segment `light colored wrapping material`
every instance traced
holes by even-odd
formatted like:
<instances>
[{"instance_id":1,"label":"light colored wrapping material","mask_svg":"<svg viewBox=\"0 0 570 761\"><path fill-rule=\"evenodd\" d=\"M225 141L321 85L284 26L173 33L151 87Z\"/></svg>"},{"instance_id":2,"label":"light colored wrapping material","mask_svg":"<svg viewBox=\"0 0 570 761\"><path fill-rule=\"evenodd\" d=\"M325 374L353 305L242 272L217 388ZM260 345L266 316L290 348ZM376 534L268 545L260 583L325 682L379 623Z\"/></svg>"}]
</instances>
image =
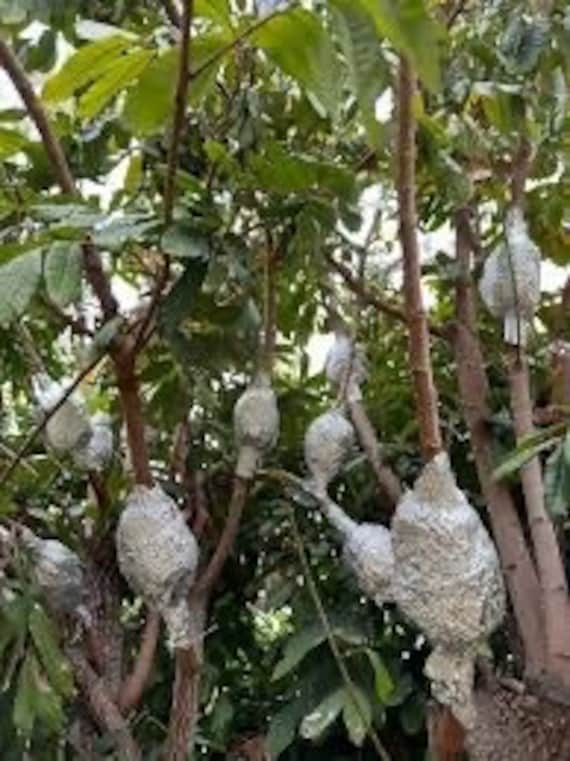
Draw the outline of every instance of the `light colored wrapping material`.
<instances>
[{"instance_id":1,"label":"light colored wrapping material","mask_svg":"<svg viewBox=\"0 0 570 761\"><path fill-rule=\"evenodd\" d=\"M91 428L89 418L80 395L75 391L53 415L48 422L46 428L46 436L49 446L57 453L64 454L80 446L84 446L91 436ZM42 412L47 413L58 403L65 393L66 389L63 385L50 379L47 375L42 373L35 376L32 383L35 395Z\"/></svg>"},{"instance_id":2,"label":"light colored wrapping material","mask_svg":"<svg viewBox=\"0 0 570 761\"><path fill-rule=\"evenodd\" d=\"M234 431L236 443L238 450L238 461L236 467L236 474L241 478L248 480L253 478L263 456L275 446L279 433L279 414L276 398L267 375L260 374L254 380L247 390L239 398L234 409Z\"/></svg>"},{"instance_id":3,"label":"light colored wrapping material","mask_svg":"<svg viewBox=\"0 0 570 761\"><path fill-rule=\"evenodd\" d=\"M507 343L525 345L528 326L532 319L540 298L540 251L529 236L526 224L521 209L514 207L508 213L505 228L505 240L487 258L480 284L480 292L483 300L491 313L504 321L504 339Z\"/></svg>"},{"instance_id":4,"label":"light colored wrapping material","mask_svg":"<svg viewBox=\"0 0 570 761\"><path fill-rule=\"evenodd\" d=\"M425 466L412 491L406 492L399 504L392 523L392 538L395 568L392 590L394 598L402 612L426 634L435 650L425 666L439 700L449 705L459 720L468 728L474 723L474 708L471 701L474 658L480 646L502 621L505 607L505 593L496 550L476 511L470 506L462 492L457 488L447 455L440 454Z\"/></svg>"},{"instance_id":5,"label":"light colored wrapping material","mask_svg":"<svg viewBox=\"0 0 570 761\"><path fill-rule=\"evenodd\" d=\"M113 453L113 434L111 420L110 416L105 413L97 413L91 420L91 435L87 441L83 444L78 445L76 449L72 450L71 454L75 465L85 470L102 471L110 463Z\"/></svg>"},{"instance_id":6,"label":"light colored wrapping material","mask_svg":"<svg viewBox=\"0 0 570 761\"><path fill-rule=\"evenodd\" d=\"M82 564L79 558L73 551L57 540L45 540L35 536L29 529L23 528L21 537L23 545L29 550L32 560L34 578L41 592L45 597L49 605L57 612L64 614L78 613L82 603L84 591L84 576Z\"/></svg>"},{"instance_id":7,"label":"light colored wrapping material","mask_svg":"<svg viewBox=\"0 0 570 761\"><path fill-rule=\"evenodd\" d=\"M326 494L327 486L338 474L343 463L353 447L355 440L354 428L339 409L333 409L321 415L312 422L306 433L304 445L305 461L312 478L311 488L320 496Z\"/></svg>"},{"instance_id":8,"label":"light colored wrapping material","mask_svg":"<svg viewBox=\"0 0 570 761\"><path fill-rule=\"evenodd\" d=\"M130 495L120 518L116 534L117 555L120 569L134 591L141 595L150 607L159 610L167 625L170 647L175 648L188 648L192 643L190 613L188 603L188 594L193 583L198 562L199 550L197 543L175 502L158 487L151 488L136 486Z\"/></svg>"},{"instance_id":9,"label":"light colored wrapping material","mask_svg":"<svg viewBox=\"0 0 570 761\"><path fill-rule=\"evenodd\" d=\"M362 350L354 344L351 338L345 333L337 331L335 335L335 342L328 352L325 363L325 372L328 380L337 392L342 392L344 398L350 401L358 401L362 399L361 385L366 379L365 361Z\"/></svg>"}]
</instances>

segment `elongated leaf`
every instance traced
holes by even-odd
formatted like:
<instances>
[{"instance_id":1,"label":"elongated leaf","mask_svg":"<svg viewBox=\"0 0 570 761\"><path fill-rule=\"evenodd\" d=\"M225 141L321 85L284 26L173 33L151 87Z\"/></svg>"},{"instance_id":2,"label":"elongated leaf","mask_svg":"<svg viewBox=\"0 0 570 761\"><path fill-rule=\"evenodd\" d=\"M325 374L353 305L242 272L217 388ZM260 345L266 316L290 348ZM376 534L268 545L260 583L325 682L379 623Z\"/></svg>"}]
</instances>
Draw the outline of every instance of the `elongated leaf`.
<instances>
[{"instance_id":1,"label":"elongated leaf","mask_svg":"<svg viewBox=\"0 0 570 761\"><path fill-rule=\"evenodd\" d=\"M370 13L374 19L380 35L387 38L399 51L407 54L414 63L417 74L432 91L440 89L441 81L439 45L444 35L442 27L431 18L427 11L424 0L355 0L355 3L360 5Z\"/></svg>"},{"instance_id":2,"label":"elongated leaf","mask_svg":"<svg viewBox=\"0 0 570 761\"><path fill-rule=\"evenodd\" d=\"M570 505L570 433L565 438L548 459L545 472L545 494L548 511L555 518L562 518L567 516Z\"/></svg>"},{"instance_id":3,"label":"elongated leaf","mask_svg":"<svg viewBox=\"0 0 570 761\"><path fill-rule=\"evenodd\" d=\"M36 718L36 710L35 695L36 687L34 673L34 663L33 654L29 651L20 669L18 679L12 717L15 726L25 737L29 737L32 733Z\"/></svg>"},{"instance_id":4,"label":"elongated leaf","mask_svg":"<svg viewBox=\"0 0 570 761\"><path fill-rule=\"evenodd\" d=\"M521 441L516 450L503 461L494 471L493 476L495 480L500 480L519 470L523 466L532 458L549 449L557 444L566 431L567 423L558 424L538 433L528 437Z\"/></svg>"},{"instance_id":5,"label":"elongated leaf","mask_svg":"<svg viewBox=\"0 0 570 761\"><path fill-rule=\"evenodd\" d=\"M274 670L272 678L274 681L280 679L294 669L310 651L322 643L326 638L326 633L320 624L315 624L306 627L289 639L286 645L283 658L279 661Z\"/></svg>"},{"instance_id":6,"label":"elongated leaf","mask_svg":"<svg viewBox=\"0 0 570 761\"><path fill-rule=\"evenodd\" d=\"M176 257L183 258L198 258L207 259L209 252L208 242L205 238L192 233L187 227L181 224L174 224L162 235L161 247L164 252Z\"/></svg>"},{"instance_id":7,"label":"elongated leaf","mask_svg":"<svg viewBox=\"0 0 570 761\"><path fill-rule=\"evenodd\" d=\"M358 102L363 122L367 130L371 144L376 147L380 144L381 126L375 118L376 100L388 83L388 68L381 51L381 46L373 18L362 6L352 0L330 0L333 16L334 28L337 35L348 70L350 87Z\"/></svg>"},{"instance_id":8,"label":"elongated leaf","mask_svg":"<svg viewBox=\"0 0 570 761\"><path fill-rule=\"evenodd\" d=\"M387 704L393 694L395 686L389 671L380 657L376 652L367 648L366 653L374 670L375 678L375 688L378 699L384 704Z\"/></svg>"},{"instance_id":9,"label":"elongated leaf","mask_svg":"<svg viewBox=\"0 0 570 761\"><path fill-rule=\"evenodd\" d=\"M26 149L30 142L27 138L16 131L3 128L0 128L0 159L4 159Z\"/></svg>"},{"instance_id":10,"label":"elongated leaf","mask_svg":"<svg viewBox=\"0 0 570 761\"><path fill-rule=\"evenodd\" d=\"M222 27L231 27L231 14L228 0L196 0L195 4L194 15L197 17L203 17L215 22Z\"/></svg>"},{"instance_id":11,"label":"elongated leaf","mask_svg":"<svg viewBox=\"0 0 570 761\"><path fill-rule=\"evenodd\" d=\"M372 723L372 709L370 702L365 694L362 690L355 688L354 693L345 688L344 693L343 719L351 742L358 747L362 747Z\"/></svg>"},{"instance_id":12,"label":"elongated leaf","mask_svg":"<svg viewBox=\"0 0 570 761\"><path fill-rule=\"evenodd\" d=\"M304 718L301 724L300 731L301 736L305 739L312 740L318 739L323 733L337 718L345 705L345 688L339 688L332 693L327 697L309 714Z\"/></svg>"},{"instance_id":13,"label":"elongated leaf","mask_svg":"<svg viewBox=\"0 0 570 761\"><path fill-rule=\"evenodd\" d=\"M295 79L310 96L318 111L336 118L341 101L342 75L341 68L329 34L325 29L317 16L305 10L297 8L291 12L277 15L256 33L251 37L284 72Z\"/></svg>"},{"instance_id":14,"label":"elongated leaf","mask_svg":"<svg viewBox=\"0 0 570 761\"><path fill-rule=\"evenodd\" d=\"M0 267L0 325L5 326L24 313L38 286L41 277L42 259L41 251L33 250L19 256Z\"/></svg>"},{"instance_id":15,"label":"elongated leaf","mask_svg":"<svg viewBox=\"0 0 570 761\"><path fill-rule=\"evenodd\" d=\"M98 115L109 102L122 90L138 78L153 57L153 52L139 49L125 55L116 60L114 66L106 70L81 97L79 103L79 115L85 119L91 119Z\"/></svg>"},{"instance_id":16,"label":"elongated leaf","mask_svg":"<svg viewBox=\"0 0 570 761\"><path fill-rule=\"evenodd\" d=\"M69 666L58 644L58 633L53 623L42 608L36 604L31 611L29 619L30 633L44 669L51 685L62 697L70 697L73 692L73 677Z\"/></svg>"},{"instance_id":17,"label":"elongated leaf","mask_svg":"<svg viewBox=\"0 0 570 761\"><path fill-rule=\"evenodd\" d=\"M83 46L72 55L58 72L47 80L43 89L43 98L49 101L55 102L67 99L83 87L97 79L101 72L114 65L115 60L119 58L123 52L132 45L133 40L121 35L116 35Z\"/></svg>"},{"instance_id":18,"label":"elongated leaf","mask_svg":"<svg viewBox=\"0 0 570 761\"><path fill-rule=\"evenodd\" d=\"M77 242L55 241L47 251L44 267L44 273L48 295L55 303L63 307L77 300L81 294L82 255L80 246Z\"/></svg>"}]
</instances>

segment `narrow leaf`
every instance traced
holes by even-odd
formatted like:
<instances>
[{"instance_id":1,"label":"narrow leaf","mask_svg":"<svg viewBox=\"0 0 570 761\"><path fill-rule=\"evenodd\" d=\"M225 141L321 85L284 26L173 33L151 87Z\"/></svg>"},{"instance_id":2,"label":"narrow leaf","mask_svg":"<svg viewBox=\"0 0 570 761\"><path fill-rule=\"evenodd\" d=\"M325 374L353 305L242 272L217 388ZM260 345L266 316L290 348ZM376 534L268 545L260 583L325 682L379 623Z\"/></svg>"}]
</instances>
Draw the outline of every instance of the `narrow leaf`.
<instances>
[{"instance_id":1,"label":"narrow leaf","mask_svg":"<svg viewBox=\"0 0 570 761\"><path fill-rule=\"evenodd\" d=\"M0 326L5 326L23 314L36 290L41 277L42 257L40 250L33 250L19 256L0 267Z\"/></svg>"},{"instance_id":2,"label":"narrow leaf","mask_svg":"<svg viewBox=\"0 0 570 761\"><path fill-rule=\"evenodd\" d=\"M82 255L80 246L77 242L55 241L47 251L44 267L44 273L47 292L50 298L57 304L63 307L79 299L81 291Z\"/></svg>"},{"instance_id":3,"label":"narrow leaf","mask_svg":"<svg viewBox=\"0 0 570 761\"><path fill-rule=\"evenodd\" d=\"M372 709L369 700L362 690L356 688L354 693L346 689L344 691L344 696L343 719L350 739L353 744L358 747L362 746L366 738L372 722Z\"/></svg>"},{"instance_id":4,"label":"narrow leaf","mask_svg":"<svg viewBox=\"0 0 570 761\"><path fill-rule=\"evenodd\" d=\"M51 685L62 697L70 697L73 692L73 679L70 667L63 655L58 643L58 633L56 627L41 607L36 604L31 611L29 619L30 633L44 669Z\"/></svg>"},{"instance_id":5,"label":"narrow leaf","mask_svg":"<svg viewBox=\"0 0 570 761\"><path fill-rule=\"evenodd\" d=\"M323 733L337 718L345 705L345 688L339 688L322 701L313 711L304 718L301 724L300 731L301 736L305 739L312 740L318 739Z\"/></svg>"},{"instance_id":6,"label":"narrow leaf","mask_svg":"<svg viewBox=\"0 0 570 761\"><path fill-rule=\"evenodd\" d=\"M151 51L139 49L120 57L111 68L107 69L81 97L79 103L79 115L83 118L88 120L97 116L110 101L122 90L140 76L154 55Z\"/></svg>"}]
</instances>

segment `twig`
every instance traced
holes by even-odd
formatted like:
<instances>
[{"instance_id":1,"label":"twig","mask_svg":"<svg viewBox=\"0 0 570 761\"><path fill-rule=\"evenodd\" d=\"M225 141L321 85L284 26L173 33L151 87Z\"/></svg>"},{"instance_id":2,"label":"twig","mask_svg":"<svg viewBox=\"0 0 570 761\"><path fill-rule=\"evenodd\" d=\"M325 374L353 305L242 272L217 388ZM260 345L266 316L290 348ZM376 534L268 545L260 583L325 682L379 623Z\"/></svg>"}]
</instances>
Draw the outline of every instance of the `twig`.
<instances>
[{"instance_id":1,"label":"twig","mask_svg":"<svg viewBox=\"0 0 570 761\"><path fill-rule=\"evenodd\" d=\"M287 500L286 504L290 517L295 545L307 584L317 613L327 637L328 643L340 674L350 695L356 709L361 718L364 726L368 726L368 718L363 711L356 686L350 674L338 645L312 573L300 531L297 522L293 506ZM373 727L369 726L366 731L381 761L390 761L390 757Z\"/></svg>"},{"instance_id":2,"label":"twig","mask_svg":"<svg viewBox=\"0 0 570 761\"><path fill-rule=\"evenodd\" d=\"M108 278L104 271L100 257L90 236L86 236L82 244L83 262L86 276L100 303L102 312L106 320L109 320L118 314L118 303L112 292L111 286Z\"/></svg>"},{"instance_id":3,"label":"twig","mask_svg":"<svg viewBox=\"0 0 570 761\"><path fill-rule=\"evenodd\" d=\"M161 3L168 18L171 24L177 28L180 28L182 25L182 17L176 3L176 0L161 0Z\"/></svg>"},{"instance_id":4,"label":"twig","mask_svg":"<svg viewBox=\"0 0 570 761\"><path fill-rule=\"evenodd\" d=\"M124 716L139 704L151 673L160 631L160 615L154 611L149 611L141 638L140 648L133 669L122 685L118 701L120 710Z\"/></svg>"},{"instance_id":5,"label":"twig","mask_svg":"<svg viewBox=\"0 0 570 761\"><path fill-rule=\"evenodd\" d=\"M409 359L413 380L422 451L425 459L429 460L442 449L443 444L441 439L437 391L434 383L430 352L428 325L422 297L420 254L417 236L416 187L415 161L416 157L416 126L413 110L413 104L416 91L416 77L411 65L405 57L401 57L400 63L398 105L398 135L396 147L397 163L397 185L401 243L404 269L404 290L409 338Z\"/></svg>"},{"instance_id":6,"label":"twig","mask_svg":"<svg viewBox=\"0 0 570 761\"><path fill-rule=\"evenodd\" d=\"M276 339L277 300L276 277L276 261L277 255L268 236L264 258L264 311L263 342L261 348L261 358L260 365L267 374L271 375L272 371L275 351Z\"/></svg>"}]
</instances>

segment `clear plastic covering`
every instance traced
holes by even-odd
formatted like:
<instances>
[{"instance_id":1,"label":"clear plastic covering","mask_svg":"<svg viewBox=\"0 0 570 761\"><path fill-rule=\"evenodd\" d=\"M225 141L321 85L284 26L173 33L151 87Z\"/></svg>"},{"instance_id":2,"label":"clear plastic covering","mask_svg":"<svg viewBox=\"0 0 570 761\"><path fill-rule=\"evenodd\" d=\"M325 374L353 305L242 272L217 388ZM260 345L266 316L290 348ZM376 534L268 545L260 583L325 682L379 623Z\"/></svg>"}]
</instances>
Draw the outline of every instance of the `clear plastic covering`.
<instances>
[{"instance_id":1,"label":"clear plastic covering","mask_svg":"<svg viewBox=\"0 0 570 761\"><path fill-rule=\"evenodd\" d=\"M355 345L349 335L338 330L335 335L335 341L327 355L325 365L325 371L327 378L336 391L341 393L343 398L356 401L362 399L361 385L366 379L365 357L361 348Z\"/></svg>"},{"instance_id":2,"label":"clear plastic covering","mask_svg":"<svg viewBox=\"0 0 570 761\"><path fill-rule=\"evenodd\" d=\"M134 590L143 597L150 607L158 610L164 618L167 627L171 648L188 648L191 644L191 626L188 595L194 579L199 557L198 545L175 502L158 487L150 488L138 485L130 495L120 517L116 535L117 554L120 570Z\"/></svg>"},{"instance_id":3,"label":"clear plastic covering","mask_svg":"<svg viewBox=\"0 0 570 761\"><path fill-rule=\"evenodd\" d=\"M259 374L238 400L234 410L234 429L236 444L238 448L238 460L235 473L240 477L248 480L253 478L263 456L275 446L279 433L279 414L276 398L267 375Z\"/></svg>"},{"instance_id":4,"label":"clear plastic covering","mask_svg":"<svg viewBox=\"0 0 570 761\"><path fill-rule=\"evenodd\" d=\"M98 413L91 418L91 434L87 441L80 443L77 448L71 452L74 463L79 467L85 470L102 471L110 463L113 453L113 436L112 425L110 416L105 413Z\"/></svg>"},{"instance_id":5,"label":"clear plastic covering","mask_svg":"<svg viewBox=\"0 0 570 761\"><path fill-rule=\"evenodd\" d=\"M525 345L528 326L531 321L540 298L540 251L530 237L521 209L514 207L508 212L505 227L505 240L487 257L480 285L480 292L483 300L492 314L504 320L504 341L514 345Z\"/></svg>"},{"instance_id":6,"label":"clear plastic covering","mask_svg":"<svg viewBox=\"0 0 570 761\"><path fill-rule=\"evenodd\" d=\"M425 668L439 693L439 699L449 704L459 720L467 727L473 721L473 709L469 697L472 691L473 660L479 647L502 621L505 607L505 593L497 554L494 545L478 515L457 487L446 454L440 454L425 466L412 491L408 491L400 501L392 523L392 539L395 567L392 589L394 598L402 612L426 634L435 651ZM448 667L453 660L462 667Z\"/></svg>"},{"instance_id":7,"label":"clear plastic covering","mask_svg":"<svg viewBox=\"0 0 570 761\"><path fill-rule=\"evenodd\" d=\"M312 478L311 488L319 495L325 494L328 485L338 474L343 463L355 444L355 433L352 425L339 409L333 409L321 415L312 422L306 433L304 445L305 461Z\"/></svg>"},{"instance_id":8,"label":"clear plastic covering","mask_svg":"<svg viewBox=\"0 0 570 761\"><path fill-rule=\"evenodd\" d=\"M50 418L46 427L46 437L49 445L56 453L63 454L69 452L78 447L85 446L91 435L90 421L79 393L75 391ZM62 399L68 386L55 381L45 374L38 374L33 379L32 383L37 402L44 413L50 412L57 403Z\"/></svg>"}]
</instances>

